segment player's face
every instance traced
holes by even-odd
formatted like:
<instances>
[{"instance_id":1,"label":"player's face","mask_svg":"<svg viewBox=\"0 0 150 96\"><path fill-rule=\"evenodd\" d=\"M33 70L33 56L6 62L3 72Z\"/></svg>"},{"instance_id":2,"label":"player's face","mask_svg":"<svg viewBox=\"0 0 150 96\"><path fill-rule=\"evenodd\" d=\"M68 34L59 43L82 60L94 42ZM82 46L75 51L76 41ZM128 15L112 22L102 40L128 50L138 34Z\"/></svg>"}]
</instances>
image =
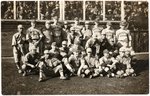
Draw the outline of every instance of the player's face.
<instances>
[{"instance_id":1,"label":"player's face","mask_svg":"<svg viewBox=\"0 0 150 96\"><path fill-rule=\"evenodd\" d=\"M74 52L74 56L78 57L79 56L79 52Z\"/></svg>"},{"instance_id":2,"label":"player's face","mask_svg":"<svg viewBox=\"0 0 150 96\"><path fill-rule=\"evenodd\" d=\"M111 26L109 25L105 25L108 27L106 28L111 28Z\"/></svg>"},{"instance_id":3,"label":"player's face","mask_svg":"<svg viewBox=\"0 0 150 96\"><path fill-rule=\"evenodd\" d=\"M49 58L49 54L47 53L44 54L46 60L47 59Z\"/></svg>"},{"instance_id":4,"label":"player's face","mask_svg":"<svg viewBox=\"0 0 150 96\"><path fill-rule=\"evenodd\" d=\"M62 47L66 48L68 46L66 44L62 44Z\"/></svg>"},{"instance_id":5,"label":"player's face","mask_svg":"<svg viewBox=\"0 0 150 96\"><path fill-rule=\"evenodd\" d=\"M88 28L89 28L89 25L86 24L85 27Z\"/></svg>"},{"instance_id":6,"label":"player's face","mask_svg":"<svg viewBox=\"0 0 150 96\"><path fill-rule=\"evenodd\" d=\"M56 49L56 46L52 46L52 49Z\"/></svg>"},{"instance_id":7,"label":"player's face","mask_svg":"<svg viewBox=\"0 0 150 96\"><path fill-rule=\"evenodd\" d=\"M110 56L109 53L104 53L104 56L107 58Z\"/></svg>"},{"instance_id":8,"label":"player's face","mask_svg":"<svg viewBox=\"0 0 150 96\"><path fill-rule=\"evenodd\" d=\"M36 54L36 49L34 49L32 50L31 51L32 54Z\"/></svg>"},{"instance_id":9,"label":"player's face","mask_svg":"<svg viewBox=\"0 0 150 96\"><path fill-rule=\"evenodd\" d=\"M125 53L126 56L129 56L130 54L129 50L128 52L127 50Z\"/></svg>"},{"instance_id":10,"label":"player's face","mask_svg":"<svg viewBox=\"0 0 150 96\"><path fill-rule=\"evenodd\" d=\"M34 27L37 25L35 23L31 23L31 26Z\"/></svg>"},{"instance_id":11,"label":"player's face","mask_svg":"<svg viewBox=\"0 0 150 96\"><path fill-rule=\"evenodd\" d=\"M91 56L92 54L92 52L90 51L86 53L88 54L86 55Z\"/></svg>"},{"instance_id":12,"label":"player's face","mask_svg":"<svg viewBox=\"0 0 150 96\"><path fill-rule=\"evenodd\" d=\"M75 21L75 25L78 25L79 23L79 21Z\"/></svg>"},{"instance_id":13,"label":"player's face","mask_svg":"<svg viewBox=\"0 0 150 96\"><path fill-rule=\"evenodd\" d=\"M45 24L45 26L48 30L50 28L50 24Z\"/></svg>"},{"instance_id":14,"label":"player's face","mask_svg":"<svg viewBox=\"0 0 150 96\"><path fill-rule=\"evenodd\" d=\"M71 30L71 33L74 34L75 32L75 30Z\"/></svg>"},{"instance_id":15,"label":"player's face","mask_svg":"<svg viewBox=\"0 0 150 96\"><path fill-rule=\"evenodd\" d=\"M123 29L126 27L121 25L120 24L120 28Z\"/></svg>"},{"instance_id":16,"label":"player's face","mask_svg":"<svg viewBox=\"0 0 150 96\"><path fill-rule=\"evenodd\" d=\"M56 23L59 21L56 19L53 20L55 24Z\"/></svg>"},{"instance_id":17,"label":"player's face","mask_svg":"<svg viewBox=\"0 0 150 96\"><path fill-rule=\"evenodd\" d=\"M20 33L23 32L23 28L18 28L18 30Z\"/></svg>"},{"instance_id":18,"label":"player's face","mask_svg":"<svg viewBox=\"0 0 150 96\"><path fill-rule=\"evenodd\" d=\"M124 55L125 57L125 52L122 51L118 53L123 57Z\"/></svg>"},{"instance_id":19,"label":"player's face","mask_svg":"<svg viewBox=\"0 0 150 96\"><path fill-rule=\"evenodd\" d=\"M95 26L98 26L98 22L95 22Z\"/></svg>"}]
</instances>

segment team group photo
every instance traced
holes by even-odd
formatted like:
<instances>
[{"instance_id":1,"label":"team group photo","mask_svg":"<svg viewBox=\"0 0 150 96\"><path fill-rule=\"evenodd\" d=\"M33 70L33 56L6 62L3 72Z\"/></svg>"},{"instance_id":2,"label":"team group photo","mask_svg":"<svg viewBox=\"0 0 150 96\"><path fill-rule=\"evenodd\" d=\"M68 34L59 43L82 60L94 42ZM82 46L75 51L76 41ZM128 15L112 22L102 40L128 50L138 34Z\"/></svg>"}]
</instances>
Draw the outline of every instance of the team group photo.
<instances>
[{"instance_id":1,"label":"team group photo","mask_svg":"<svg viewBox=\"0 0 150 96\"><path fill-rule=\"evenodd\" d=\"M1 28L2 60L1 64L2 76L2 94L5 95L41 95L45 94L49 95L56 94L125 94L149 94L149 58L149 50L148 43L149 45L148 14L148 1L129 1L121 0L115 1L95 0L97 1L89 0L81 0L73 1L69 0L43 1L40 0L36 1L1 1Z\"/></svg>"}]
</instances>

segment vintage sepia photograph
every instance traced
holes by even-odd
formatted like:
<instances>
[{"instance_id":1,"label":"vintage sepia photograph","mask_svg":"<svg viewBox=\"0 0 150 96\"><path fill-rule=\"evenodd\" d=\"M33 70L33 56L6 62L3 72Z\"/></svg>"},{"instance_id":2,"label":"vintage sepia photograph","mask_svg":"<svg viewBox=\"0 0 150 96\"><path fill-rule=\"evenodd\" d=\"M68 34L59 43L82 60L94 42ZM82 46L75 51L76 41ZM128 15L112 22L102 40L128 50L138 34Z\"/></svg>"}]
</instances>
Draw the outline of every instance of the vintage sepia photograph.
<instances>
[{"instance_id":1,"label":"vintage sepia photograph","mask_svg":"<svg viewBox=\"0 0 150 96\"><path fill-rule=\"evenodd\" d=\"M123 94L149 94L149 9L149 4L148 0L4 0L0 1L1 9L1 94L4 95L90 95Z\"/></svg>"}]
</instances>

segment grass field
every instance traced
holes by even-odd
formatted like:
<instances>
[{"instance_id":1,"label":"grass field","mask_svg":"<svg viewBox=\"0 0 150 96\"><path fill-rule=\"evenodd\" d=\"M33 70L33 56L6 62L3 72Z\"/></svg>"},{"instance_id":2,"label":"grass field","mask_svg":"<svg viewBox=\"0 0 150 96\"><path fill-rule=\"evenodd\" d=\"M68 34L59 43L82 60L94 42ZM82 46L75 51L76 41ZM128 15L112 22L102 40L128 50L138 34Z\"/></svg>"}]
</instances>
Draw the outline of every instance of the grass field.
<instances>
[{"instance_id":1,"label":"grass field","mask_svg":"<svg viewBox=\"0 0 150 96\"><path fill-rule=\"evenodd\" d=\"M98 77L93 79L85 78L73 77L69 79L71 80L59 80L59 77L53 78L50 79L44 82L38 82L38 75L31 75L26 77L22 77L21 74L18 74L12 58L2 58L2 94L4 95L8 95L22 94L24 95L29 94L55 94L148 94L149 92L149 75L148 60L139 60L137 64L136 65L136 69L135 69L138 74L138 76L136 77L129 77L121 79L120 78L116 78Z\"/></svg>"},{"instance_id":2,"label":"grass field","mask_svg":"<svg viewBox=\"0 0 150 96\"><path fill-rule=\"evenodd\" d=\"M13 56L12 53L11 42L12 34L15 34L11 31L9 32L2 32L1 37L2 35L2 63L1 61L2 69L2 94L5 95L12 95L21 94L25 95L34 94L43 94L41 95L48 94L148 94L149 92L149 66L148 55L136 55L139 60L136 65L136 69L135 69L138 75L137 77L128 77L123 79L115 78L100 77L92 79L86 78L73 77L68 80L59 80L59 77L53 78L48 80L44 82L38 82L38 75L33 75L25 77L22 77L21 74L18 74L14 63L13 58L9 58Z\"/></svg>"}]
</instances>

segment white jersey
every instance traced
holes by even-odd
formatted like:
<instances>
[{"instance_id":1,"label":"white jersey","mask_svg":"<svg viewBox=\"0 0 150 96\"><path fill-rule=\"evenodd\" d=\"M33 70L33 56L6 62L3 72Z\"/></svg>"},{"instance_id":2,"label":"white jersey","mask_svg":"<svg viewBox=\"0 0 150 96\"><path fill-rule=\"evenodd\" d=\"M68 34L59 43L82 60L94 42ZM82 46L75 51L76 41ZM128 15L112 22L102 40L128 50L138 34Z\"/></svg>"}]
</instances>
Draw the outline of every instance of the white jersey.
<instances>
[{"instance_id":1,"label":"white jersey","mask_svg":"<svg viewBox=\"0 0 150 96\"><path fill-rule=\"evenodd\" d=\"M127 30L120 29L116 31L116 37L118 41L128 41L126 42L131 41L131 38L130 32L131 31Z\"/></svg>"}]
</instances>

